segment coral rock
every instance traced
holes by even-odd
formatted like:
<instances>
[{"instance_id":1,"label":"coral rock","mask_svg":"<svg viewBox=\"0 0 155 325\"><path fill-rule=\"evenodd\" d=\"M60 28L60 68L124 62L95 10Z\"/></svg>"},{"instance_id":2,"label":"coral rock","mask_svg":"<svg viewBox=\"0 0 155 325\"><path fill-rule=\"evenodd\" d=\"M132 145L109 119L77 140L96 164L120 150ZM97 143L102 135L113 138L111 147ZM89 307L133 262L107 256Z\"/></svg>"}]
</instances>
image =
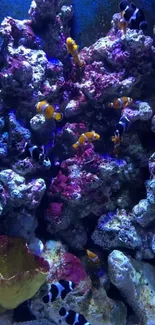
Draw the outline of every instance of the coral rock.
<instances>
[{"instance_id":1,"label":"coral rock","mask_svg":"<svg viewBox=\"0 0 155 325\"><path fill-rule=\"evenodd\" d=\"M99 245L104 249L110 249L118 247L126 247L133 250L140 247L141 245L141 239L138 234L136 230L134 225L132 223L133 219L132 215L127 214L125 210L120 210L115 213L109 213L106 215L101 216L98 221L98 224L96 229L92 235L92 238L95 244Z\"/></svg>"},{"instance_id":2,"label":"coral rock","mask_svg":"<svg viewBox=\"0 0 155 325\"><path fill-rule=\"evenodd\" d=\"M20 125L20 124L17 120L15 115L13 112L9 113L9 138L8 136L9 144L8 142L10 154L13 156L21 153L22 150L24 146L25 142L29 141L31 136L30 131L24 127Z\"/></svg>"},{"instance_id":3,"label":"coral rock","mask_svg":"<svg viewBox=\"0 0 155 325\"><path fill-rule=\"evenodd\" d=\"M52 320L49 321L45 318L41 318L43 319L36 320L25 322L12 323L12 325L55 325L55 322L50 321Z\"/></svg>"},{"instance_id":4,"label":"coral rock","mask_svg":"<svg viewBox=\"0 0 155 325\"><path fill-rule=\"evenodd\" d=\"M108 259L110 280L119 290L138 317L139 319L139 323L143 325L147 325L152 324L155 318L154 297L155 291L155 285L154 276L155 268L147 263L137 261L123 254L122 252L115 250L110 254Z\"/></svg>"},{"instance_id":5,"label":"coral rock","mask_svg":"<svg viewBox=\"0 0 155 325\"><path fill-rule=\"evenodd\" d=\"M80 260L75 256L73 254L67 253L65 247L59 242L50 241L45 244L44 251L42 255L49 263L50 265L50 269L49 276L48 278L50 282L56 281L60 279L63 279L70 280L78 284L82 282L87 282L87 275L84 269Z\"/></svg>"},{"instance_id":6,"label":"coral rock","mask_svg":"<svg viewBox=\"0 0 155 325\"><path fill-rule=\"evenodd\" d=\"M8 199L8 204L12 207L29 206L29 209L36 209L39 204L42 197L46 188L45 186L45 182L41 179L32 180L29 184L25 184L25 179L12 171L13 170L5 170L1 172L0 173L0 182L5 188L8 194L7 193Z\"/></svg>"},{"instance_id":7,"label":"coral rock","mask_svg":"<svg viewBox=\"0 0 155 325\"><path fill-rule=\"evenodd\" d=\"M147 102L137 101L133 104L133 109L128 107L123 110L122 115L127 116L131 122L133 122L137 120L146 121L150 119L151 119L153 113L152 109L148 103Z\"/></svg>"},{"instance_id":8,"label":"coral rock","mask_svg":"<svg viewBox=\"0 0 155 325\"><path fill-rule=\"evenodd\" d=\"M42 130L42 129L46 123L46 122L45 118L43 114L38 114L34 116L30 121L30 125L32 129L32 130L37 131Z\"/></svg>"},{"instance_id":9,"label":"coral rock","mask_svg":"<svg viewBox=\"0 0 155 325\"><path fill-rule=\"evenodd\" d=\"M155 220L155 179L153 179L146 182L146 184L147 198L142 200L133 208L133 212L135 220L142 226L144 227L148 226L151 222Z\"/></svg>"},{"instance_id":10,"label":"coral rock","mask_svg":"<svg viewBox=\"0 0 155 325\"><path fill-rule=\"evenodd\" d=\"M12 163L12 167L13 171L17 172L19 175L24 176L31 174L33 174L37 172L38 171L43 170L41 171L50 169L51 165L51 163L49 159L48 160L44 159L44 160L41 164L35 161L31 158L27 158L29 157L26 158L22 160L19 160L13 164Z\"/></svg>"},{"instance_id":11,"label":"coral rock","mask_svg":"<svg viewBox=\"0 0 155 325\"><path fill-rule=\"evenodd\" d=\"M67 309L71 309L79 313L83 314L89 323L95 325L117 325L121 324L122 325L126 325L126 321L127 313L125 305L121 302L117 301L114 301L108 297L104 288L102 287L97 290L93 288L88 290L82 294L79 286L74 289L72 293L68 294L66 298L63 302L63 306ZM54 321L58 324L58 317L57 317L59 310L62 306L62 301L60 300L53 303L48 307L44 306L43 316L45 314L49 320ZM33 300L32 305L36 315L40 313L41 308L41 304L39 304L37 300ZM65 325L65 321L63 324Z\"/></svg>"},{"instance_id":12,"label":"coral rock","mask_svg":"<svg viewBox=\"0 0 155 325\"><path fill-rule=\"evenodd\" d=\"M44 193L46 188L45 183L42 179L37 179L33 180L29 183L25 184L25 179L14 172L14 171L6 169L0 172L0 184L1 196L0 200L1 226L1 231L10 235L22 236L26 239L30 238L34 233L37 223L36 218L34 212L40 203L42 197Z\"/></svg>"}]
</instances>

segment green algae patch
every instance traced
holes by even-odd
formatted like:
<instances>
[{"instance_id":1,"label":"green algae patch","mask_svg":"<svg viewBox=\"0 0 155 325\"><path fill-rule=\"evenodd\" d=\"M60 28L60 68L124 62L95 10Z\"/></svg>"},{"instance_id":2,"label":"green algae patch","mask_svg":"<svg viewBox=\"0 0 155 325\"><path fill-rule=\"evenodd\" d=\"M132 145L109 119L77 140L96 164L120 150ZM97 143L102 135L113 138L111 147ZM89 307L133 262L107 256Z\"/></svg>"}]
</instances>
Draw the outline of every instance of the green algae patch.
<instances>
[{"instance_id":1,"label":"green algae patch","mask_svg":"<svg viewBox=\"0 0 155 325\"><path fill-rule=\"evenodd\" d=\"M48 262L41 257L35 255L29 251L23 238L16 238L4 236L0 236L0 307L7 309L13 309L25 301L33 297L40 287L46 280L47 275L49 270L49 266Z\"/></svg>"}]
</instances>

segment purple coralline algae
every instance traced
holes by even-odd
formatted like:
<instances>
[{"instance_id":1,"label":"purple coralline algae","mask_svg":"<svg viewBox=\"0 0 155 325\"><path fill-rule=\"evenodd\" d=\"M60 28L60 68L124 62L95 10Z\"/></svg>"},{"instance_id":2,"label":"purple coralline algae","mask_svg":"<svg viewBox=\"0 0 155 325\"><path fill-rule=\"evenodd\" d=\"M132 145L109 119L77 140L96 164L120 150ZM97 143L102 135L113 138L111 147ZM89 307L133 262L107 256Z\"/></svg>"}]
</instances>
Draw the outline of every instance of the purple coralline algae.
<instances>
[{"instance_id":1,"label":"purple coralline algae","mask_svg":"<svg viewBox=\"0 0 155 325\"><path fill-rule=\"evenodd\" d=\"M134 319L141 325L153 325L155 316L154 299L154 266L155 250L155 142L154 137L155 127L154 94L155 51L152 38L139 31L127 29L126 36L119 27L120 14L114 14L110 32L90 46L76 51L82 66L77 66L75 58L69 56L67 52L66 40L70 35L69 23L73 16L72 0L33 0L29 11L30 19L21 21L7 16L1 24L0 31L3 40L0 50L0 227L0 235L22 237L26 242L27 249L33 254L49 263L47 282L31 300L31 310L37 319L26 324L59 324L59 311L62 306L83 314L91 325L135 325ZM42 299L43 295L50 291L51 284L62 279L75 282L76 287L62 302L61 298L45 307ZM99 259L101 272L89 272L87 266L89 262L86 250L92 251L96 256L94 263ZM105 278L109 280L105 286ZM39 103L41 108L37 109Z\"/></svg>"}]
</instances>

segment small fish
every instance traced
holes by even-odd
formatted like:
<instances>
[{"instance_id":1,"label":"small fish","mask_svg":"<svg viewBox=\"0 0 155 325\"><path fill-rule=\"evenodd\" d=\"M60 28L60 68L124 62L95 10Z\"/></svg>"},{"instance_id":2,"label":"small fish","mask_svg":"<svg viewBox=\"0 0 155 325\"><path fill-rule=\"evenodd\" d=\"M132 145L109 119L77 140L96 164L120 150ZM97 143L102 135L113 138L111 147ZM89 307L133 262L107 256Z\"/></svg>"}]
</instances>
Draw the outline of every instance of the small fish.
<instances>
[{"instance_id":1,"label":"small fish","mask_svg":"<svg viewBox=\"0 0 155 325\"><path fill-rule=\"evenodd\" d=\"M127 116L122 116L116 126L116 131L118 131L119 136L122 137L123 133L127 131L130 124L130 121Z\"/></svg>"},{"instance_id":2,"label":"small fish","mask_svg":"<svg viewBox=\"0 0 155 325\"><path fill-rule=\"evenodd\" d=\"M119 7L122 13L121 23L123 23L123 19L127 24L127 26L131 29L140 29L145 30L148 26L147 21L146 23L145 16L143 10L139 8L133 3L130 4L127 0L124 0L119 3Z\"/></svg>"},{"instance_id":3,"label":"small fish","mask_svg":"<svg viewBox=\"0 0 155 325\"><path fill-rule=\"evenodd\" d=\"M44 146L42 146L40 147L35 145L29 144L27 141L24 146L24 148L21 154L25 153L26 155L27 156L33 159L38 162L42 163L44 160L49 161L49 159L45 154L44 150Z\"/></svg>"},{"instance_id":4,"label":"small fish","mask_svg":"<svg viewBox=\"0 0 155 325\"><path fill-rule=\"evenodd\" d=\"M61 280L51 285L50 292L42 298L42 299L45 304L51 302L52 302L61 297L61 299L64 299L69 292L73 291L76 285L71 281L63 280Z\"/></svg>"},{"instance_id":5,"label":"small fish","mask_svg":"<svg viewBox=\"0 0 155 325\"><path fill-rule=\"evenodd\" d=\"M88 257L93 263L98 264L100 263L100 260L97 255L89 250L86 250L87 255Z\"/></svg>"},{"instance_id":6,"label":"small fish","mask_svg":"<svg viewBox=\"0 0 155 325\"><path fill-rule=\"evenodd\" d=\"M120 109L124 108L129 105L133 104L133 99L129 97L120 97L122 98L118 98L114 100L112 101L114 102L109 103L108 106L110 108Z\"/></svg>"},{"instance_id":7,"label":"small fish","mask_svg":"<svg viewBox=\"0 0 155 325\"><path fill-rule=\"evenodd\" d=\"M89 131L91 132L88 132L81 134L78 140L74 145L73 143L73 148L78 148L78 147L86 142L91 142L95 140L99 140L100 139L100 135L98 134L94 131Z\"/></svg>"},{"instance_id":8,"label":"small fish","mask_svg":"<svg viewBox=\"0 0 155 325\"><path fill-rule=\"evenodd\" d=\"M57 121L61 121L63 117L62 113L59 113L55 112L55 110L53 106L49 104L46 100L39 102L35 105L36 107L37 113L43 114L44 115L46 119L50 119L53 118Z\"/></svg>"},{"instance_id":9,"label":"small fish","mask_svg":"<svg viewBox=\"0 0 155 325\"><path fill-rule=\"evenodd\" d=\"M84 66L84 62L80 60L78 52L78 46L75 42L71 37L68 37L66 40L66 45L68 54L71 54L75 63L80 67L80 68Z\"/></svg>"},{"instance_id":10,"label":"small fish","mask_svg":"<svg viewBox=\"0 0 155 325\"><path fill-rule=\"evenodd\" d=\"M120 135L118 131L119 130L116 130L115 135L111 138L114 143L114 155L117 157L119 155L121 142L123 141L123 139Z\"/></svg>"},{"instance_id":11,"label":"small fish","mask_svg":"<svg viewBox=\"0 0 155 325\"><path fill-rule=\"evenodd\" d=\"M119 22L119 28L123 31L124 35L126 35L127 27L127 23L124 18L121 18Z\"/></svg>"},{"instance_id":12,"label":"small fish","mask_svg":"<svg viewBox=\"0 0 155 325\"><path fill-rule=\"evenodd\" d=\"M113 137L111 138L114 143L114 152L115 156L118 156L120 149L121 142L123 141L123 137L122 136L125 131L127 131L128 127L129 127L130 121L127 116L122 116L118 123L117 123L115 132Z\"/></svg>"},{"instance_id":13,"label":"small fish","mask_svg":"<svg viewBox=\"0 0 155 325\"><path fill-rule=\"evenodd\" d=\"M59 311L59 315L65 320L67 324L72 325L91 325L85 318L82 314L79 314L72 310L68 310L68 312L63 306Z\"/></svg>"}]
</instances>

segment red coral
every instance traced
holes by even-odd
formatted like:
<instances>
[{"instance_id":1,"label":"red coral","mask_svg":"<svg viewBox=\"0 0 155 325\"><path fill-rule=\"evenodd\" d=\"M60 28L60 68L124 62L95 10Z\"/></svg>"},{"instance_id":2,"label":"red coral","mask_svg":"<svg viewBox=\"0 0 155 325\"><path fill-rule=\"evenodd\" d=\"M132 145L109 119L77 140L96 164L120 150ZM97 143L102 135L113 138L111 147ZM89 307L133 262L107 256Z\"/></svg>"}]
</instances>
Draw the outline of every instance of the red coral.
<instances>
[{"instance_id":1,"label":"red coral","mask_svg":"<svg viewBox=\"0 0 155 325\"><path fill-rule=\"evenodd\" d=\"M63 203L57 202L52 202L49 206L47 210L46 211L46 219L50 221L50 220L54 218L55 220L60 221L60 217L62 213L63 207Z\"/></svg>"},{"instance_id":2,"label":"red coral","mask_svg":"<svg viewBox=\"0 0 155 325\"><path fill-rule=\"evenodd\" d=\"M58 193L67 198L72 198L72 197L77 190L77 186L73 184L71 184L69 177L65 175L60 171L58 175L51 184L50 188L50 192L53 194L54 194Z\"/></svg>"},{"instance_id":3,"label":"red coral","mask_svg":"<svg viewBox=\"0 0 155 325\"><path fill-rule=\"evenodd\" d=\"M77 257L70 253L65 253L62 258L62 261L60 266L57 270L57 273L56 278L61 279L59 278L63 279L70 280L77 284L78 284L82 281L84 281L87 279L87 275L83 267L81 262Z\"/></svg>"}]
</instances>

